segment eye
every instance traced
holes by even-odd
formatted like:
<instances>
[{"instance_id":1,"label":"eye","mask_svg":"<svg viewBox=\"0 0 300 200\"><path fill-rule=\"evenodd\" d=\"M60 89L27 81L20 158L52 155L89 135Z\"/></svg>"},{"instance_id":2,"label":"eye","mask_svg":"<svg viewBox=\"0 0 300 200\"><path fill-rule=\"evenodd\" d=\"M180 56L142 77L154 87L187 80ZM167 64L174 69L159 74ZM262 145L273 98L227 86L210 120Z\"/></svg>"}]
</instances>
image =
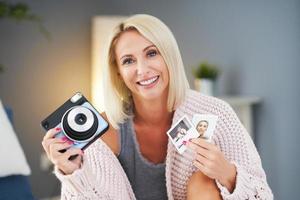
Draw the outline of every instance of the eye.
<instances>
[{"instance_id":1,"label":"eye","mask_svg":"<svg viewBox=\"0 0 300 200\"><path fill-rule=\"evenodd\" d=\"M149 50L147 53L147 56L152 57L156 56L157 55L157 51L155 49L151 49L153 50Z\"/></svg>"},{"instance_id":2,"label":"eye","mask_svg":"<svg viewBox=\"0 0 300 200\"><path fill-rule=\"evenodd\" d=\"M127 58L122 61L122 65L128 65L134 62L135 61L131 58Z\"/></svg>"}]
</instances>

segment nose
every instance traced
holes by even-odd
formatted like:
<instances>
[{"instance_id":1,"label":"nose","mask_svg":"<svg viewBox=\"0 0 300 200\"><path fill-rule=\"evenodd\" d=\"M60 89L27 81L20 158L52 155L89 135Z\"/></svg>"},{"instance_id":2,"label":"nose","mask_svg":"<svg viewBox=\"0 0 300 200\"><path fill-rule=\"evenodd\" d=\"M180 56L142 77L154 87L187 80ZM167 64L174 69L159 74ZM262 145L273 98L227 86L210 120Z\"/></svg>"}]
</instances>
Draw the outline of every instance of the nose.
<instances>
[{"instance_id":1,"label":"nose","mask_svg":"<svg viewBox=\"0 0 300 200\"><path fill-rule=\"evenodd\" d=\"M136 72L138 76L142 76L148 74L149 72L149 68L148 64L144 59L140 59L139 61L138 59L136 70Z\"/></svg>"}]
</instances>

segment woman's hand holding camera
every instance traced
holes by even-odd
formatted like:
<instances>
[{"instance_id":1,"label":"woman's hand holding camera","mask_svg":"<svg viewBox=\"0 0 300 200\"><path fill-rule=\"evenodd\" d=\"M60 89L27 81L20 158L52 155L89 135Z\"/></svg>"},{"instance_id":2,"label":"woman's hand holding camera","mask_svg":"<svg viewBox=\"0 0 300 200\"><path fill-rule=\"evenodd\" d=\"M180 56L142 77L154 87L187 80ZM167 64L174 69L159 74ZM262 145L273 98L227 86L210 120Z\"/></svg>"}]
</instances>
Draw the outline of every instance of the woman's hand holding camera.
<instances>
[{"instance_id":1,"label":"woman's hand holding camera","mask_svg":"<svg viewBox=\"0 0 300 200\"><path fill-rule=\"evenodd\" d=\"M67 137L61 138L55 138L55 135L61 131L60 127L55 129L50 129L43 138L42 145L48 157L52 163L56 166L66 175L72 174L73 172L81 167L83 152L81 149L77 148L70 148L73 144L74 143L66 138ZM73 158L75 159L69 159L71 158L69 157Z\"/></svg>"}]
</instances>

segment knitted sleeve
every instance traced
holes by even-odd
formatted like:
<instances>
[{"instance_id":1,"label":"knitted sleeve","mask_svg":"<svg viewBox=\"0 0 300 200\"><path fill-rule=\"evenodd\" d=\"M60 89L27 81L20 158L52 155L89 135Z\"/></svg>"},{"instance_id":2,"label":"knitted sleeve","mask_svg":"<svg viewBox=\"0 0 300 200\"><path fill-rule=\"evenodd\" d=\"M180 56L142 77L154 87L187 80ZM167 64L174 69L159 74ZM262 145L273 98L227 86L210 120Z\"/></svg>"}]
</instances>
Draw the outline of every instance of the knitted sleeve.
<instances>
[{"instance_id":1,"label":"knitted sleeve","mask_svg":"<svg viewBox=\"0 0 300 200\"><path fill-rule=\"evenodd\" d=\"M265 173L262 167L261 160L259 155L253 142L251 138L233 110L227 103L221 101L219 105L221 114L219 117L218 127L221 131L215 135L214 141L220 148L229 161L235 165L237 170L236 183L234 191L231 193L216 180L216 183L221 192L221 194L224 200L238 200L245 199L258 200L273 199L273 195L271 190L268 185Z\"/></svg>"},{"instance_id":2,"label":"knitted sleeve","mask_svg":"<svg viewBox=\"0 0 300 200\"><path fill-rule=\"evenodd\" d=\"M107 145L103 141L99 139L86 149L81 168L75 171L70 175L64 175L56 168L54 169L54 173L61 182L62 186L61 191L61 199L66 200L73 200L101 199L106 200L111 199L130 200L135 199L132 189L126 175L117 159L113 153Z\"/></svg>"}]
</instances>

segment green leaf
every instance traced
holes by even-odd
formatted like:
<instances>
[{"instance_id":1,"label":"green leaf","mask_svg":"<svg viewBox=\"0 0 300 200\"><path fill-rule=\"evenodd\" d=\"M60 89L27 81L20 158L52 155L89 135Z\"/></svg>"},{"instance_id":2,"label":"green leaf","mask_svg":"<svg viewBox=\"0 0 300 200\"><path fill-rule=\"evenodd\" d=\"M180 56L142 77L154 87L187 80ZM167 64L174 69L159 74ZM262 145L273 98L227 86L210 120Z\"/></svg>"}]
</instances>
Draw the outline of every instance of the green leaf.
<instances>
[{"instance_id":1,"label":"green leaf","mask_svg":"<svg viewBox=\"0 0 300 200\"><path fill-rule=\"evenodd\" d=\"M0 1L0 18L4 18L4 17L8 16L9 11L9 7L7 3Z\"/></svg>"},{"instance_id":2,"label":"green leaf","mask_svg":"<svg viewBox=\"0 0 300 200\"><path fill-rule=\"evenodd\" d=\"M18 21L23 20L27 18L29 9L27 5L23 3L18 3L14 5L12 5L10 6L10 10L9 15L10 17L17 20Z\"/></svg>"},{"instance_id":3,"label":"green leaf","mask_svg":"<svg viewBox=\"0 0 300 200\"><path fill-rule=\"evenodd\" d=\"M207 61L203 61L205 62L200 63L198 67L194 68L193 69L193 73L196 78L206 78L215 80L218 76L220 72L220 71L215 65L211 64L210 65Z\"/></svg>"},{"instance_id":4,"label":"green leaf","mask_svg":"<svg viewBox=\"0 0 300 200\"><path fill-rule=\"evenodd\" d=\"M27 4L23 3L19 3L11 4L1 1L0 2L0 19L3 18L7 18L15 20L16 22L27 21L31 21L36 23L39 31L49 42L51 39L51 35L50 33L43 24L43 23L42 19L38 16L31 13L30 14L30 9Z\"/></svg>"}]
</instances>

